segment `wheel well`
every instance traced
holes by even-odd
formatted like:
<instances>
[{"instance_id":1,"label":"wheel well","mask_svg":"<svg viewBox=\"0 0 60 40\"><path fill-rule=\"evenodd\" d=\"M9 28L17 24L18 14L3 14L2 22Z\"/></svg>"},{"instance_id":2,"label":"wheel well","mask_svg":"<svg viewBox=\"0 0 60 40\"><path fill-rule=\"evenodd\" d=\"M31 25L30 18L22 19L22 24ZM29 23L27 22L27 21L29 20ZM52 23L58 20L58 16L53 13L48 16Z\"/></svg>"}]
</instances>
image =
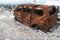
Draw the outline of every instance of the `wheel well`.
<instances>
[{"instance_id":1,"label":"wheel well","mask_svg":"<svg viewBox=\"0 0 60 40\"><path fill-rule=\"evenodd\" d=\"M31 27L35 26L36 25L38 24L33 24Z\"/></svg>"},{"instance_id":2,"label":"wheel well","mask_svg":"<svg viewBox=\"0 0 60 40\"><path fill-rule=\"evenodd\" d=\"M35 29L39 30L40 28L37 24L33 24L31 27L34 29Z\"/></svg>"}]
</instances>

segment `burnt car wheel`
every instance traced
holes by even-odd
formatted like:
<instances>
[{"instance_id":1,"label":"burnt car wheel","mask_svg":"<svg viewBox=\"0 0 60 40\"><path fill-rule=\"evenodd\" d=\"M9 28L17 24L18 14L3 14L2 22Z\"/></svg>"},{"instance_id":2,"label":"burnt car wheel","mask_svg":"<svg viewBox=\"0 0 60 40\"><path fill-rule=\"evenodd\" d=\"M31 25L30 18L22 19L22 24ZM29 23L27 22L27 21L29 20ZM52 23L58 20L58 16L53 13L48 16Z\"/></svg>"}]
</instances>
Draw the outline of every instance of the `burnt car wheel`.
<instances>
[{"instance_id":1,"label":"burnt car wheel","mask_svg":"<svg viewBox=\"0 0 60 40\"><path fill-rule=\"evenodd\" d=\"M31 26L33 27L31 28L39 30L41 28L37 25L35 24Z\"/></svg>"},{"instance_id":2,"label":"burnt car wheel","mask_svg":"<svg viewBox=\"0 0 60 40\"><path fill-rule=\"evenodd\" d=\"M15 19L15 24L18 25L19 25L19 23L17 19L17 17L13 18Z\"/></svg>"},{"instance_id":3,"label":"burnt car wheel","mask_svg":"<svg viewBox=\"0 0 60 40\"><path fill-rule=\"evenodd\" d=\"M13 18L16 20L17 20L17 17Z\"/></svg>"}]
</instances>

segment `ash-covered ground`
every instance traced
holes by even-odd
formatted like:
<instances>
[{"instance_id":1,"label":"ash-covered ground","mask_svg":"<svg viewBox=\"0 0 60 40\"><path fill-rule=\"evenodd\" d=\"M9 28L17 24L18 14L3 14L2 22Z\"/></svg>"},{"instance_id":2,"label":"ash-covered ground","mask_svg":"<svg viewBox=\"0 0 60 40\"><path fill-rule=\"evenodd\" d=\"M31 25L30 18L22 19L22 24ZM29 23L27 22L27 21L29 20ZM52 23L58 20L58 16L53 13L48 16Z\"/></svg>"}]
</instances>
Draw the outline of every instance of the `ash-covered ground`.
<instances>
[{"instance_id":1,"label":"ash-covered ground","mask_svg":"<svg viewBox=\"0 0 60 40\"><path fill-rule=\"evenodd\" d=\"M6 8L2 7L0 9L0 40L60 40L60 22L58 21L54 28L53 28L51 32L49 32L45 33L40 30L36 30L27 26L27 25L22 24L18 22L15 23L14 17L13 12L14 14L13 10L9 9L4 9Z\"/></svg>"}]
</instances>

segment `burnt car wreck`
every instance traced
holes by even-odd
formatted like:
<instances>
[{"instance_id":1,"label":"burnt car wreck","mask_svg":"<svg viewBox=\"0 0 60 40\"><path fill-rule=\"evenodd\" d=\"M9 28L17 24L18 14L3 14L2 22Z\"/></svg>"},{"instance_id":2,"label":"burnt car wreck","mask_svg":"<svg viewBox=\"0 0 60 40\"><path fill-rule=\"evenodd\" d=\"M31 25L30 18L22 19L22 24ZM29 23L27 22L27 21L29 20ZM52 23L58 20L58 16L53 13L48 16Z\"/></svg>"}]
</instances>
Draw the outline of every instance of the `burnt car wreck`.
<instances>
[{"instance_id":1,"label":"burnt car wreck","mask_svg":"<svg viewBox=\"0 0 60 40\"><path fill-rule=\"evenodd\" d=\"M53 28L57 21L57 10L55 6L53 5L47 6L49 5L42 5L30 4L20 4L22 5L18 5L16 9L14 11L15 20L16 20L31 27L39 29L43 31L43 32L47 32L52 28Z\"/></svg>"}]
</instances>

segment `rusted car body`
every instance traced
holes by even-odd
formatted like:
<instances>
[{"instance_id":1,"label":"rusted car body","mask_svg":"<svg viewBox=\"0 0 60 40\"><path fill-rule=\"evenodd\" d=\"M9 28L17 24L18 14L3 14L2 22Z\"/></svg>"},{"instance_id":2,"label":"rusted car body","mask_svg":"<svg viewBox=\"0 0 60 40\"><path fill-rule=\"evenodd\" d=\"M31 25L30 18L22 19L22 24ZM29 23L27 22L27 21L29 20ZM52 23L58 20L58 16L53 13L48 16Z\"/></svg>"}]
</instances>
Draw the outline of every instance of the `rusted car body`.
<instances>
[{"instance_id":1,"label":"rusted car body","mask_svg":"<svg viewBox=\"0 0 60 40\"><path fill-rule=\"evenodd\" d=\"M22 22L22 23L34 28L40 29L45 32L47 32L52 28L53 28L56 23L57 19L57 11L55 6L53 5L47 6L49 5L42 5L30 4L20 4L22 5L18 5L16 9L14 11L14 15L16 20L20 22Z\"/></svg>"}]
</instances>

